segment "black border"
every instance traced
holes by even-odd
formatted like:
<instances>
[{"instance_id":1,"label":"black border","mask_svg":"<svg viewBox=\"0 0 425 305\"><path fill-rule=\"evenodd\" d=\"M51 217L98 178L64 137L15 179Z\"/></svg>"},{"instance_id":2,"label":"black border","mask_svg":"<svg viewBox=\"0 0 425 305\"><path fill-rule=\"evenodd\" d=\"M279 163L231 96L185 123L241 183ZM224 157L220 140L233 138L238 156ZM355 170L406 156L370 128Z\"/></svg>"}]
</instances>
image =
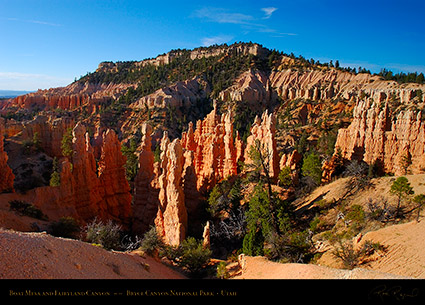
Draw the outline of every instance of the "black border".
<instances>
[{"instance_id":1,"label":"black border","mask_svg":"<svg viewBox=\"0 0 425 305\"><path fill-rule=\"evenodd\" d=\"M75 301L82 298L100 299L111 298L125 298L130 302L142 299L149 299L161 297L189 297L226 298L230 299L243 298L250 298L254 302L273 302L285 300L302 304L312 301L322 303L336 303L340 304L358 302L362 304L412 304L425 303L425 280L303 280L216 280L0 280L0 300L9 299L15 302L30 297L41 300L54 299L58 301L64 298L69 298Z\"/></svg>"}]
</instances>

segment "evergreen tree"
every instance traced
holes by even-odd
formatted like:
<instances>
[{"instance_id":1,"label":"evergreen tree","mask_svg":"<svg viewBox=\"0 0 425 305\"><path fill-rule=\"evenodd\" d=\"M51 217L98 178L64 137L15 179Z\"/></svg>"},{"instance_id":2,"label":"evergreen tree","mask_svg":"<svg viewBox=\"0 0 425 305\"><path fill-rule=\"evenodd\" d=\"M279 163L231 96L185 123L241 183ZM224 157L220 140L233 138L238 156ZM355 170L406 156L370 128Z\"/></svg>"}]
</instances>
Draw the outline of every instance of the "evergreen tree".
<instances>
[{"instance_id":1,"label":"evergreen tree","mask_svg":"<svg viewBox=\"0 0 425 305\"><path fill-rule=\"evenodd\" d=\"M321 166L321 161L319 155L318 156L315 152L311 152L306 158L304 158L302 166L302 173L304 177L308 176L312 178L313 179L315 183L320 184L321 182L322 171Z\"/></svg>"},{"instance_id":2,"label":"evergreen tree","mask_svg":"<svg viewBox=\"0 0 425 305\"><path fill-rule=\"evenodd\" d=\"M412 194L414 194L413 187L411 187L409 182L407 178L403 176L401 176L395 180L391 186L390 191L390 193L398 197L396 212L396 218L401 216L401 203L403 199Z\"/></svg>"},{"instance_id":3,"label":"evergreen tree","mask_svg":"<svg viewBox=\"0 0 425 305\"><path fill-rule=\"evenodd\" d=\"M64 135L63 136L61 143L61 147L63 156L70 158L72 157L73 150L72 145L72 138L73 140L72 132L72 128L68 128Z\"/></svg>"}]
</instances>

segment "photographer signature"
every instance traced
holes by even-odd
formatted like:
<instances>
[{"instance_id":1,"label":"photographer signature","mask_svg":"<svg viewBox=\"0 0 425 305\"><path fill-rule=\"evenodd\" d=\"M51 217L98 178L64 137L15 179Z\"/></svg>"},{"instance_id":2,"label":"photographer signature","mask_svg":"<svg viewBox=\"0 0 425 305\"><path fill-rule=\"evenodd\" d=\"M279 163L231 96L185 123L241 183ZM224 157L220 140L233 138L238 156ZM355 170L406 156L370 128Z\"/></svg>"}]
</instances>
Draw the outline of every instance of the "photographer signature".
<instances>
[{"instance_id":1,"label":"photographer signature","mask_svg":"<svg viewBox=\"0 0 425 305\"><path fill-rule=\"evenodd\" d=\"M406 299L414 298L419 296L419 289L415 288L407 290L402 290L404 289L400 286L396 286L388 287L385 285L381 285L371 290L369 294L369 298L375 298L379 297L382 302L387 298L394 299L398 301L402 301Z\"/></svg>"}]
</instances>

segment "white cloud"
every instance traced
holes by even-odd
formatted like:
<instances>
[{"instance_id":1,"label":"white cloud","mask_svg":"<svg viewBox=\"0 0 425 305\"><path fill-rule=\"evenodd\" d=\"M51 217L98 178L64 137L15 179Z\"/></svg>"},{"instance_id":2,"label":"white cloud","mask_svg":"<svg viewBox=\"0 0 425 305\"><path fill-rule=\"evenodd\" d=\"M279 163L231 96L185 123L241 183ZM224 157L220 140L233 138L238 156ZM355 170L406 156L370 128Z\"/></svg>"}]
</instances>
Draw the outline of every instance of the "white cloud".
<instances>
[{"instance_id":1,"label":"white cloud","mask_svg":"<svg viewBox=\"0 0 425 305\"><path fill-rule=\"evenodd\" d=\"M213 22L222 23L241 24L245 24L250 22L253 18L252 16L240 13L230 13L223 9L217 8L213 8L207 7L209 8L203 8L199 10L195 11L195 16L199 18L207 20Z\"/></svg>"},{"instance_id":2,"label":"white cloud","mask_svg":"<svg viewBox=\"0 0 425 305\"><path fill-rule=\"evenodd\" d=\"M26 90L31 91L39 89L46 89L54 87L66 86L68 84L72 82L72 80L64 78L42 74L19 73L17 72L0 72L0 89L5 90Z\"/></svg>"},{"instance_id":3,"label":"white cloud","mask_svg":"<svg viewBox=\"0 0 425 305\"><path fill-rule=\"evenodd\" d=\"M268 7L264 8L261 8L261 10L265 13L265 17L262 19L269 19L272 15L278 8L272 7Z\"/></svg>"},{"instance_id":4,"label":"white cloud","mask_svg":"<svg viewBox=\"0 0 425 305\"><path fill-rule=\"evenodd\" d=\"M221 35L217 36L211 37L206 37L202 39L202 45L204 46L208 46L216 44L221 44L229 42L233 37L228 35Z\"/></svg>"}]
</instances>

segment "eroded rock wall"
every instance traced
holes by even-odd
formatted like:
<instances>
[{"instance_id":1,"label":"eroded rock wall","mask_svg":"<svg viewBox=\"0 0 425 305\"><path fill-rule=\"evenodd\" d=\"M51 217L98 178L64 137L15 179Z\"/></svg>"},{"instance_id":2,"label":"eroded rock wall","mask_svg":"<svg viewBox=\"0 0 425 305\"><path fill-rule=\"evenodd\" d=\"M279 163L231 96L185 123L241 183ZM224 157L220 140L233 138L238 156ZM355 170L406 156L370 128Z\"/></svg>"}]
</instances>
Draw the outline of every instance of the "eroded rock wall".
<instances>
[{"instance_id":1,"label":"eroded rock wall","mask_svg":"<svg viewBox=\"0 0 425 305\"><path fill-rule=\"evenodd\" d=\"M380 165L385 172L393 173L396 175L402 175L410 172L413 174L423 173L425 168L425 124L421 117L421 113L411 109L402 111L397 114L391 114L386 103L382 108L379 104L362 101L355 106L352 123L348 128L339 130L334 152L339 152L344 159L351 160L362 160L369 164L376 162Z\"/></svg>"},{"instance_id":2,"label":"eroded rock wall","mask_svg":"<svg viewBox=\"0 0 425 305\"><path fill-rule=\"evenodd\" d=\"M13 186L14 182L14 175L11 169L7 163L8 159L8 155L7 154L4 150L4 136L3 136L5 128L4 127L4 119L0 117L0 193L7 191L12 191L14 190Z\"/></svg>"}]
</instances>

